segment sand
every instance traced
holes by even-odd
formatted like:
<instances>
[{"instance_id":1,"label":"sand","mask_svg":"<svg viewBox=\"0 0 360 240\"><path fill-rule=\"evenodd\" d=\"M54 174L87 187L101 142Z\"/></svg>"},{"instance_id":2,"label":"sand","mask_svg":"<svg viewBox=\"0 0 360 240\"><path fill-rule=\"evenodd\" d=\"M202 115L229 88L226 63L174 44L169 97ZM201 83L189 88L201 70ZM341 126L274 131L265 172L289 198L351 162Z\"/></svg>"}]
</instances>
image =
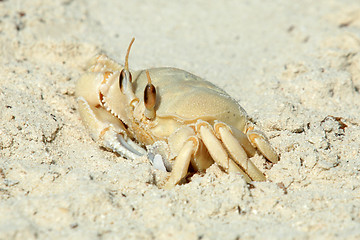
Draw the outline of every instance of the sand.
<instances>
[{"instance_id":1,"label":"sand","mask_svg":"<svg viewBox=\"0 0 360 240\"><path fill-rule=\"evenodd\" d=\"M280 1L204 1L97 1L73 0L43 1L4 1L0 2L0 239L345 239L360 239L360 233L360 7L358 0ZM74 91L76 82L91 57L102 51L123 64L126 49L132 37L136 38L130 57L130 68L135 69L168 66L184 69L204 78L224 89L246 109L251 118L268 136L271 143L280 156L280 162L270 167L259 154L253 160L268 177L268 182L246 184L241 176L234 174L226 175L213 166L204 174L195 174L189 183L170 190L159 189L155 183L165 175L154 168L144 159L128 160L101 148L89 136L79 117Z\"/></svg>"}]
</instances>

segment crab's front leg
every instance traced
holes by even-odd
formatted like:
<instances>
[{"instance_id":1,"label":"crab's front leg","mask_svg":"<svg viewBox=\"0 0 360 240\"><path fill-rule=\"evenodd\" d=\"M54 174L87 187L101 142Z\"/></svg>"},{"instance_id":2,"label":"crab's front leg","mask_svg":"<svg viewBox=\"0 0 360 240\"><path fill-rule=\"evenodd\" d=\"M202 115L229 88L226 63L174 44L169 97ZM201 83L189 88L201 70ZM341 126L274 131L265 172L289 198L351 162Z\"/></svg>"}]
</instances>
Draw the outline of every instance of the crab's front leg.
<instances>
[{"instance_id":1,"label":"crab's front leg","mask_svg":"<svg viewBox=\"0 0 360 240\"><path fill-rule=\"evenodd\" d=\"M83 75L78 81L76 87L76 93L78 104L78 108L82 121L89 131L92 138L106 148L116 152L125 157L133 159L138 156L145 154L145 150L140 147L129 138L124 126L121 121L105 109L101 100L100 88L102 83L107 77L108 73L97 73L91 72Z\"/></svg>"},{"instance_id":2,"label":"crab's front leg","mask_svg":"<svg viewBox=\"0 0 360 240\"><path fill-rule=\"evenodd\" d=\"M106 148L118 153L122 156L128 158L133 159L139 156L146 154L146 151L130 139L122 123L112 115L103 108L98 108L94 106L91 106L87 100L83 96L79 96L77 100L78 102L78 110L85 126L86 126L93 140L97 142Z\"/></svg>"},{"instance_id":3,"label":"crab's front leg","mask_svg":"<svg viewBox=\"0 0 360 240\"><path fill-rule=\"evenodd\" d=\"M133 39L129 46L125 60L125 67L123 68L112 60L103 55L98 56L93 60L93 64L89 69L88 73L84 74L78 81L76 88L76 94L81 118L88 129L92 138L106 148L118 153L124 157L132 159L146 154L146 151L130 139L128 135L132 136L126 129L123 121L129 122L129 113L126 109L139 102L132 89L132 77L128 67L128 58Z\"/></svg>"}]
</instances>

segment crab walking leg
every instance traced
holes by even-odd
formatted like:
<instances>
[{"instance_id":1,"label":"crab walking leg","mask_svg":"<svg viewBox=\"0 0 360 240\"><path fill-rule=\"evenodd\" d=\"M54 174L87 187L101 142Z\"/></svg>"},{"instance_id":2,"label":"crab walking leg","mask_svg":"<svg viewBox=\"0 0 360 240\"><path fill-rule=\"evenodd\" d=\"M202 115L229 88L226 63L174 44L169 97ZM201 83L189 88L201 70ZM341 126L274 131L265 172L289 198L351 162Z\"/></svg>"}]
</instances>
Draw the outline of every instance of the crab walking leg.
<instances>
[{"instance_id":1,"label":"crab walking leg","mask_svg":"<svg viewBox=\"0 0 360 240\"><path fill-rule=\"evenodd\" d=\"M175 132L170 135L168 139L168 146L170 147L170 151L173 153L179 153L185 142L190 138L196 136L196 134L193 128L189 126L185 126L178 128ZM196 172L203 172L213 164L213 161L206 147L202 141L198 140L198 145L196 151L194 155L191 159L191 165Z\"/></svg>"},{"instance_id":2,"label":"crab walking leg","mask_svg":"<svg viewBox=\"0 0 360 240\"><path fill-rule=\"evenodd\" d=\"M83 97L78 97L78 110L83 121L89 131L91 136L93 140L98 142L105 147L120 154L120 155L128 158L133 159L144 154L145 150L138 148L134 148L135 143L132 142L131 139L124 139L123 135L126 133L123 127L118 122L112 121L112 117L109 113L102 109L92 108Z\"/></svg>"},{"instance_id":3,"label":"crab walking leg","mask_svg":"<svg viewBox=\"0 0 360 240\"><path fill-rule=\"evenodd\" d=\"M263 133L260 131L254 130L251 126L249 129L248 127L247 133L246 133L251 143L253 143L256 147L267 159L273 163L277 163L278 161L278 156L277 154L271 146L269 142Z\"/></svg>"},{"instance_id":4,"label":"crab walking leg","mask_svg":"<svg viewBox=\"0 0 360 240\"><path fill-rule=\"evenodd\" d=\"M230 160L226 151L223 147L219 139L216 137L214 132L212 128L209 123L199 120L196 124L196 131L200 134L201 138L201 139L207 148L211 156L216 163L226 171L224 172L228 172L229 166L229 162Z\"/></svg>"},{"instance_id":5,"label":"crab walking leg","mask_svg":"<svg viewBox=\"0 0 360 240\"><path fill-rule=\"evenodd\" d=\"M196 172L203 172L211 166L214 162L209 153L206 147L202 141L199 141L199 146L194 156L191 160L191 165Z\"/></svg>"},{"instance_id":6,"label":"crab walking leg","mask_svg":"<svg viewBox=\"0 0 360 240\"><path fill-rule=\"evenodd\" d=\"M231 130L232 134L238 141L249 157L253 157L255 155L256 151L256 150L250 142L246 134L245 134L241 131L234 127L230 126L229 126Z\"/></svg>"},{"instance_id":7,"label":"crab walking leg","mask_svg":"<svg viewBox=\"0 0 360 240\"><path fill-rule=\"evenodd\" d=\"M216 133L222 141L232 158L246 173L252 180L257 181L265 181L266 179L262 172L249 160L247 154L239 143L238 141L233 135L230 129L226 124L218 122L214 126L214 127Z\"/></svg>"},{"instance_id":8,"label":"crab walking leg","mask_svg":"<svg viewBox=\"0 0 360 240\"><path fill-rule=\"evenodd\" d=\"M164 186L165 189L169 189L173 187L177 184L179 183L179 181L185 177L188 171L189 166L191 159L198 148L199 142L199 140L195 137L190 137L184 144L175 160L175 162L172 169L171 174L169 178Z\"/></svg>"},{"instance_id":9,"label":"crab walking leg","mask_svg":"<svg viewBox=\"0 0 360 240\"><path fill-rule=\"evenodd\" d=\"M251 182L251 180L247 174L231 159L229 158L227 153L220 141L215 135L215 134L209 123L202 121L198 121L197 126L197 130L200 134L201 138L208 150L211 156L217 164L221 167L227 172L241 173L244 177L247 182Z\"/></svg>"},{"instance_id":10,"label":"crab walking leg","mask_svg":"<svg viewBox=\"0 0 360 240\"><path fill-rule=\"evenodd\" d=\"M244 179L247 183L250 183L252 180L234 161L229 161L229 169L228 171L232 173L241 173L243 175Z\"/></svg>"}]
</instances>

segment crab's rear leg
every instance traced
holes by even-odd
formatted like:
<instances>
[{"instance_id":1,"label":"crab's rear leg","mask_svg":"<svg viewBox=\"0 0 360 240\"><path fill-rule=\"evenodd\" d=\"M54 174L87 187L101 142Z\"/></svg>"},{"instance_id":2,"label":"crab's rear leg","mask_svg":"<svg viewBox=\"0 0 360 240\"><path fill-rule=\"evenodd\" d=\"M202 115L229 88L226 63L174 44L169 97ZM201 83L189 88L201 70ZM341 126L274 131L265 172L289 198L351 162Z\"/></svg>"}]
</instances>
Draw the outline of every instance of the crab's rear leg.
<instances>
[{"instance_id":1,"label":"crab's rear leg","mask_svg":"<svg viewBox=\"0 0 360 240\"><path fill-rule=\"evenodd\" d=\"M232 126L230 126L226 125L229 127L232 134L238 141L247 154L248 157L252 157L255 155L256 151L255 147L250 142L247 135L243 133L243 132Z\"/></svg>"},{"instance_id":2,"label":"crab's rear leg","mask_svg":"<svg viewBox=\"0 0 360 240\"><path fill-rule=\"evenodd\" d=\"M119 154L124 157L132 159L146 154L145 150L139 146L129 138L127 136L126 130L119 120L115 118L103 108L97 108L90 105L85 99L86 98L80 96L77 100L78 102L78 109L83 122L89 131L91 136L93 140L97 142L106 148L118 153Z\"/></svg>"},{"instance_id":3,"label":"crab's rear leg","mask_svg":"<svg viewBox=\"0 0 360 240\"><path fill-rule=\"evenodd\" d=\"M253 127L249 127L246 132L246 134L251 143L262 153L265 157L266 158L273 163L277 163L279 158L277 154L270 144L265 134L258 130L254 130L254 128Z\"/></svg>"},{"instance_id":4,"label":"crab's rear leg","mask_svg":"<svg viewBox=\"0 0 360 240\"><path fill-rule=\"evenodd\" d=\"M239 142L237 138L233 134L230 127L223 123L217 122L214 126L215 131L218 137L222 142L228 151L233 160L241 167L252 180L257 181L265 181L266 179L262 172L254 165L252 161L250 161L248 157L246 152Z\"/></svg>"}]
</instances>

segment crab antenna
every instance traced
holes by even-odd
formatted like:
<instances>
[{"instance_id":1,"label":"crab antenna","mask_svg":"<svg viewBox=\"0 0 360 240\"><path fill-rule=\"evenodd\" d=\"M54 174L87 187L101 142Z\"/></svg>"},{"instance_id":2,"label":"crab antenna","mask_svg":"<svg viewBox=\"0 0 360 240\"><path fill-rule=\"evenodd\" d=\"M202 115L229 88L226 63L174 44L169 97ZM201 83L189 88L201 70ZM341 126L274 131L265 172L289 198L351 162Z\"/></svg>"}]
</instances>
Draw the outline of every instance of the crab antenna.
<instances>
[{"instance_id":1,"label":"crab antenna","mask_svg":"<svg viewBox=\"0 0 360 240\"><path fill-rule=\"evenodd\" d=\"M129 71L128 64L128 59L130 51L132 45L135 40L135 38L133 37L129 45L125 59L125 69Z\"/></svg>"},{"instance_id":2,"label":"crab antenna","mask_svg":"<svg viewBox=\"0 0 360 240\"><path fill-rule=\"evenodd\" d=\"M150 75L148 70L146 70L147 80L148 80L148 84L151 84L151 80Z\"/></svg>"}]
</instances>

